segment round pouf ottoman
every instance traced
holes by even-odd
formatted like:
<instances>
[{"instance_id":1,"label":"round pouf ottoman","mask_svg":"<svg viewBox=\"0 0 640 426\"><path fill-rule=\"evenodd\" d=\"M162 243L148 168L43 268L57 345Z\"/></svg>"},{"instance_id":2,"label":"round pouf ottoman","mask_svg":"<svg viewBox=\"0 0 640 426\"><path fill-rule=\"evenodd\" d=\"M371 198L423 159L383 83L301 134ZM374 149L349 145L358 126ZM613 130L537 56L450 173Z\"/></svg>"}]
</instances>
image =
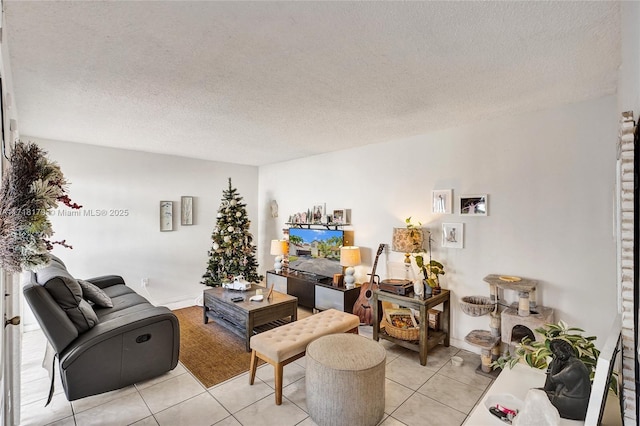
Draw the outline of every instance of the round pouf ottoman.
<instances>
[{"instance_id":1,"label":"round pouf ottoman","mask_svg":"<svg viewBox=\"0 0 640 426\"><path fill-rule=\"evenodd\" d=\"M309 344L306 351L306 401L311 419L320 426L374 426L383 418L385 403L385 362L386 354L384 348L377 342L356 334L345 333L328 335L319 338Z\"/></svg>"}]
</instances>

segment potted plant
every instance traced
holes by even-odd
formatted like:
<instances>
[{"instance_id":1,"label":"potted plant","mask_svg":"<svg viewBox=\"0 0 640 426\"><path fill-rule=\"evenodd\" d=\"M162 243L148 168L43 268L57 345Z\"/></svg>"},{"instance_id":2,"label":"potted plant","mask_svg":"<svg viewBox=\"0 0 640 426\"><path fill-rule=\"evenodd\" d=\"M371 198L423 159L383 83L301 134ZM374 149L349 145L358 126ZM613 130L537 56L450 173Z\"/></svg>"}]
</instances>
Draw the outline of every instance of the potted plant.
<instances>
[{"instance_id":1,"label":"potted plant","mask_svg":"<svg viewBox=\"0 0 640 426\"><path fill-rule=\"evenodd\" d=\"M422 251L422 246L416 247L415 256L416 264L418 267L423 278L425 285L426 294L439 294L441 291L439 280L439 276L445 274L444 267L440 262L431 259L431 239L428 235L429 245L429 260L426 264ZM411 217L409 217L404 220L408 229L417 232L422 232L420 228L422 224L419 221L418 225L411 224Z\"/></svg>"},{"instance_id":2,"label":"potted plant","mask_svg":"<svg viewBox=\"0 0 640 426\"><path fill-rule=\"evenodd\" d=\"M434 295L440 294L441 290L439 279L439 275L445 275L444 266L439 262L435 260L430 260L428 264L423 264L421 268L426 282L431 289ZM416 263L418 263L418 259L416 256ZM420 264L417 265L420 267Z\"/></svg>"},{"instance_id":3,"label":"potted plant","mask_svg":"<svg viewBox=\"0 0 640 426\"><path fill-rule=\"evenodd\" d=\"M577 358L582 361L590 372L591 381L593 381L597 362L600 352L595 346L594 342L596 339L595 335L586 337L581 334L585 331L576 327L569 327L564 321L560 321L556 324L546 324L542 327L536 329L535 331L545 337L544 341L533 341L527 336L523 338L521 342L517 344L514 354L507 353L503 355L491 364L493 369L509 367L510 369L517 363L522 361L532 367L545 370L548 367L552 354L550 346L552 340L557 339L561 339L569 343L574 350ZM610 389L617 394L617 379L614 372L611 378Z\"/></svg>"}]
</instances>

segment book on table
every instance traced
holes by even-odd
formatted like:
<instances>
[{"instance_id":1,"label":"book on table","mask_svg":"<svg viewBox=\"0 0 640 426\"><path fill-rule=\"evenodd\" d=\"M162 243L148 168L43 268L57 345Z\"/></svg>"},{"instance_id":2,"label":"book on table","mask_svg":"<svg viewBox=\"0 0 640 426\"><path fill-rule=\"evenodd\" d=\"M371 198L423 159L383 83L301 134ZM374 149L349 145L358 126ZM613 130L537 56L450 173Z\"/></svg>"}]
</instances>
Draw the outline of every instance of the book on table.
<instances>
[{"instance_id":1,"label":"book on table","mask_svg":"<svg viewBox=\"0 0 640 426\"><path fill-rule=\"evenodd\" d=\"M418 322L413 314L411 309L405 308L400 308L398 309L387 309L385 312L385 316L388 323L397 328L405 329L416 328L418 327Z\"/></svg>"}]
</instances>

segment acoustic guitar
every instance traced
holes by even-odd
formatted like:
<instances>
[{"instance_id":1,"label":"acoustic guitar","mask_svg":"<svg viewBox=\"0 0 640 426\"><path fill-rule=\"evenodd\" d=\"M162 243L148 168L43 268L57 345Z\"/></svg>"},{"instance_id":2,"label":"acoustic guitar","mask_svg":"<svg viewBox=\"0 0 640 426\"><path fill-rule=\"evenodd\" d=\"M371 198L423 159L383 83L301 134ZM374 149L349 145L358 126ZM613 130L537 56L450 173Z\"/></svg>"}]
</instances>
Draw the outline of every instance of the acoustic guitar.
<instances>
[{"instance_id":1,"label":"acoustic guitar","mask_svg":"<svg viewBox=\"0 0 640 426\"><path fill-rule=\"evenodd\" d=\"M371 304L373 295L373 291L378 289L378 286L375 281L375 274L379 257L384 249L385 244L380 244L378 248L375 260L372 269L370 281L362 285L361 288L360 294L354 305L353 314L357 315L360 319L360 324L373 325L373 316Z\"/></svg>"}]
</instances>

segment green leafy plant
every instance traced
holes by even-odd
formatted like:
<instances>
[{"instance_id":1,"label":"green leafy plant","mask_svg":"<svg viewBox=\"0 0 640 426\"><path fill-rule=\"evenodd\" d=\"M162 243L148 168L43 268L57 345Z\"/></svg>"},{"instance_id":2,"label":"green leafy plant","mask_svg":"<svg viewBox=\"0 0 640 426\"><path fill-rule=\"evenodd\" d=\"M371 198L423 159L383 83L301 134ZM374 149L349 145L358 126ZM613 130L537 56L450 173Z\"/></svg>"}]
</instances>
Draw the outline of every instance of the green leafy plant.
<instances>
[{"instance_id":1,"label":"green leafy plant","mask_svg":"<svg viewBox=\"0 0 640 426\"><path fill-rule=\"evenodd\" d=\"M435 260L431 260L425 264L422 256L418 255L416 258L416 265L420 268L425 279L429 286L433 288L440 287L439 278L440 275L445 275L444 266L439 262Z\"/></svg>"},{"instance_id":2,"label":"green leafy plant","mask_svg":"<svg viewBox=\"0 0 640 426\"><path fill-rule=\"evenodd\" d=\"M444 267L443 264L430 258L428 262L425 262L422 249L422 244L423 236L420 222L416 225L411 222L411 217L405 218L406 227L412 232L411 236L414 241L416 241L414 250L416 263L428 285L433 288L440 287L439 278L440 275L445 275ZM430 236L426 236L429 240L429 255L431 255Z\"/></svg>"},{"instance_id":3,"label":"green leafy plant","mask_svg":"<svg viewBox=\"0 0 640 426\"><path fill-rule=\"evenodd\" d=\"M510 369L519 362L523 361L530 366L539 369L547 369L552 352L550 348L551 341L557 339L561 339L569 343L574 350L576 357L585 364L590 373L590 377L593 382L597 362L600 352L595 346L594 342L597 338L594 336L583 337L584 330L576 327L569 327L564 321L560 321L556 324L547 324L534 330L545 337L544 341L532 341L530 337L526 336L516 346L514 354L505 354L491 364L493 369L509 367ZM617 379L614 374L611 381L610 388L617 394Z\"/></svg>"}]
</instances>

